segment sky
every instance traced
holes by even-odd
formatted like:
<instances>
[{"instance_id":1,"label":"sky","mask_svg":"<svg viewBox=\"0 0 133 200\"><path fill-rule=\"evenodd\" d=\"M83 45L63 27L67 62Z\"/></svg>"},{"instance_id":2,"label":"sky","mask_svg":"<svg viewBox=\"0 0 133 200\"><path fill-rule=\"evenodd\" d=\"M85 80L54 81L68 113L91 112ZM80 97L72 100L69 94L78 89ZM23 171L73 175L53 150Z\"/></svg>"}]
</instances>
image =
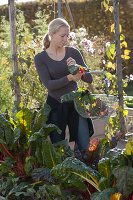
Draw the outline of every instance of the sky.
<instances>
[{"instance_id":1,"label":"sky","mask_svg":"<svg viewBox=\"0 0 133 200\"><path fill-rule=\"evenodd\" d=\"M8 0L0 0L0 5L3 5L8 4ZM16 2L23 2L32 1L36 1L34 0L16 0Z\"/></svg>"}]
</instances>

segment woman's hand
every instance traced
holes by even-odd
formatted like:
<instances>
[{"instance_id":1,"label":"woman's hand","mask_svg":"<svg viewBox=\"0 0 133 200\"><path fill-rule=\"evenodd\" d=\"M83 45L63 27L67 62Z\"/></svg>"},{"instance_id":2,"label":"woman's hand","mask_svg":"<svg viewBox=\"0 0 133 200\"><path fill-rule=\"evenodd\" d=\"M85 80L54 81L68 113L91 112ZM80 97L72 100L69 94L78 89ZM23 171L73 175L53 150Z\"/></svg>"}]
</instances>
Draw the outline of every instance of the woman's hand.
<instances>
[{"instance_id":1,"label":"woman's hand","mask_svg":"<svg viewBox=\"0 0 133 200\"><path fill-rule=\"evenodd\" d=\"M81 78L83 74L79 72L77 74L73 75L71 74L67 75L67 77L69 81L73 81L78 82Z\"/></svg>"},{"instance_id":2,"label":"woman's hand","mask_svg":"<svg viewBox=\"0 0 133 200\"><path fill-rule=\"evenodd\" d=\"M81 78L84 73L85 72L81 73L80 71L74 75L70 74L67 76L67 77L69 81L73 81L78 82ZM76 61L71 57L70 56L67 60L67 63L68 67L72 65L75 65L76 63Z\"/></svg>"},{"instance_id":3,"label":"woman's hand","mask_svg":"<svg viewBox=\"0 0 133 200\"><path fill-rule=\"evenodd\" d=\"M71 57L70 56L67 60L67 64L68 66L73 65L77 64L76 63L76 61Z\"/></svg>"}]
</instances>

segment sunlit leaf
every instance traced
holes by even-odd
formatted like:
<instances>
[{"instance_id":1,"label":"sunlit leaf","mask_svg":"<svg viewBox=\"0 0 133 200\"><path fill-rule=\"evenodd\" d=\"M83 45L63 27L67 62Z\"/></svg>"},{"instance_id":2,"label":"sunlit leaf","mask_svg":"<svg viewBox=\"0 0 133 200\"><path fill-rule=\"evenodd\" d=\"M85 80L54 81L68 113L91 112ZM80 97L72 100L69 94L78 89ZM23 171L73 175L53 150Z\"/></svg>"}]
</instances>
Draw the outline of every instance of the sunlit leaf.
<instances>
[{"instance_id":1,"label":"sunlit leaf","mask_svg":"<svg viewBox=\"0 0 133 200\"><path fill-rule=\"evenodd\" d=\"M0 76L0 81L6 80L8 78L5 76Z\"/></svg>"},{"instance_id":2,"label":"sunlit leaf","mask_svg":"<svg viewBox=\"0 0 133 200\"><path fill-rule=\"evenodd\" d=\"M103 158L99 161L98 166L98 170L101 174L101 175L105 177L109 177L111 174L111 166L110 159L106 157L107 158Z\"/></svg>"},{"instance_id":3,"label":"sunlit leaf","mask_svg":"<svg viewBox=\"0 0 133 200\"><path fill-rule=\"evenodd\" d=\"M111 32L114 32L114 24L112 24L111 27Z\"/></svg>"},{"instance_id":4,"label":"sunlit leaf","mask_svg":"<svg viewBox=\"0 0 133 200\"><path fill-rule=\"evenodd\" d=\"M110 62L108 62L107 65L108 68L111 68L115 70L115 68L116 68L114 63Z\"/></svg>"},{"instance_id":5,"label":"sunlit leaf","mask_svg":"<svg viewBox=\"0 0 133 200\"><path fill-rule=\"evenodd\" d=\"M131 51L131 50L126 49L125 51L124 49L124 55L129 55Z\"/></svg>"},{"instance_id":6,"label":"sunlit leaf","mask_svg":"<svg viewBox=\"0 0 133 200\"><path fill-rule=\"evenodd\" d=\"M128 42L124 41L121 43L121 47L123 47L127 48L127 43Z\"/></svg>"},{"instance_id":7,"label":"sunlit leaf","mask_svg":"<svg viewBox=\"0 0 133 200\"><path fill-rule=\"evenodd\" d=\"M98 183L100 176L98 172L90 167L84 164L84 163L77 159L72 157L68 157L60 164L59 164L52 169L52 175L53 175L62 181L67 183L71 186L72 185L76 187L78 187L80 182L81 183L83 184L81 186L83 189L84 183L83 181L86 181L92 185L99 191Z\"/></svg>"},{"instance_id":8,"label":"sunlit leaf","mask_svg":"<svg viewBox=\"0 0 133 200\"><path fill-rule=\"evenodd\" d=\"M125 39L125 37L122 33L120 36L120 41L126 40Z\"/></svg>"},{"instance_id":9,"label":"sunlit leaf","mask_svg":"<svg viewBox=\"0 0 133 200\"><path fill-rule=\"evenodd\" d=\"M120 57L126 60L129 60L130 58L130 56L124 55L123 55Z\"/></svg>"},{"instance_id":10,"label":"sunlit leaf","mask_svg":"<svg viewBox=\"0 0 133 200\"><path fill-rule=\"evenodd\" d=\"M109 80L112 79L112 74L110 72L106 72L106 76Z\"/></svg>"},{"instance_id":11,"label":"sunlit leaf","mask_svg":"<svg viewBox=\"0 0 133 200\"><path fill-rule=\"evenodd\" d=\"M123 110L123 115L126 116L128 115L128 110Z\"/></svg>"},{"instance_id":12,"label":"sunlit leaf","mask_svg":"<svg viewBox=\"0 0 133 200\"><path fill-rule=\"evenodd\" d=\"M121 34L122 31L122 27L123 26L119 25L119 30Z\"/></svg>"},{"instance_id":13,"label":"sunlit leaf","mask_svg":"<svg viewBox=\"0 0 133 200\"><path fill-rule=\"evenodd\" d=\"M125 150L126 155L133 155L133 138L132 138L127 142Z\"/></svg>"},{"instance_id":14,"label":"sunlit leaf","mask_svg":"<svg viewBox=\"0 0 133 200\"><path fill-rule=\"evenodd\" d=\"M112 13L114 9L113 10L113 6L110 6L109 9L110 12Z\"/></svg>"},{"instance_id":15,"label":"sunlit leaf","mask_svg":"<svg viewBox=\"0 0 133 200\"><path fill-rule=\"evenodd\" d=\"M108 62L107 65L108 68L111 68L113 64L112 62Z\"/></svg>"}]
</instances>

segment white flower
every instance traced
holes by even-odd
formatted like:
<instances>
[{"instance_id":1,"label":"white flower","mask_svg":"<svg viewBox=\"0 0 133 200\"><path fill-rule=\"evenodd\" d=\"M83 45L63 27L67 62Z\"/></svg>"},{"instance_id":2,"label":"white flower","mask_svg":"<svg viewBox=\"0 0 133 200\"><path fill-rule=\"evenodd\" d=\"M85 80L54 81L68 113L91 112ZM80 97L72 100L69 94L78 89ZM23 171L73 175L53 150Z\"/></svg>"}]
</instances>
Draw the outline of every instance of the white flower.
<instances>
[{"instance_id":1,"label":"white flower","mask_svg":"<svg viewBox=\"0 0 133 200\"><path fill-rule=\"evenodd\" d=\"M85 38L83 38L80 42L81 45L87 45L87 39Z\"/></svg>"},{"instance_id":2,"label":"white flower","mask_svg":"<svg viewBox=\"0 0 133 200\"><path fill-rule=\"evenodd\" d=\"M110 42L108 42L104 45L107 47L111 46L110 45Z\"/></svg>"},{"instance_id":3,"label":"white flower","mask_svg":"<svg viewBox=\"0 0 133 200\"><path fill-rule=\"evenodd\" d=\"M4 48L7 48L8 47L8 43L7 42L3 42L2 44Z\"/></svg>"},{"instance_id":4,"label":"white flower","mask_svg":"<svg viewBox=\"0 0 133 200\"><path fill-rule=\"evenodd\" d=\"M76 30L76 37L80 38L83 37L87 36L88 35L86 29L84 28L80 28Z\"/></svg>"},{"instance_id":5,"label":"white flower","mask_svg":"<svg viewBox=\"0 0 133 200\"><path fill-rule=\"evenodd\" d=\"M71 32L70 31L69 36L71 39L75 39L76 37L76 36L75 32Z\"/></svg>"},{"instance_id":6,"label":"white flower","mask_svg":"<svg viewBox=\"0 0 133 200\"><path fill-rule=\"evenodd\" d=\"M133 80L133 74L130 74L129 79L132 80Z\"/></svg>"},{"instance_id":7,"label":"white flower","mask_svg":"<svg viewBox=\"0 0 133 200\"><path fill-rule=\"evenodd\" d=\"M86 32L86 29L82 27L78 29L80 30L78 31L82 32Z\"/></svg>"},{"instance_id":8,"label":"white flower","mask_svg":"<svg viewBox=\"0 0 133 200\"><path fill-rule=\"evenodd\" d=\"M106 61L104 60L102 60L102 61L105 66Z\"/></svg>"},{"instance_id":9,"label":"white flower","mask_svg":"<svg viewBox=\"0 0 133 200\"><path fill-rule=\"evenodd\" d=\"M92 38L95 40L99 37L97 35Z\"/></svg>"},{"instance_id":10,"label":"white flower","mask_svg":"<svg viewBox=\"0 0 133 200\"><path fill-rule=\"evenodd\" d=\"M91 49L93 45L93 44L91 40L87 40L87 44Z\"/></svg>"},{"instance_id":11,"label":"white flower","mask_svg":"<svg viewBox=\"0 0 133 200\"><path fill-rule=\"evenodd\" d=\"M93 54L95 51L95 49L93 48L89 48L89 52L91 52Z\"/></svg>"}]
</instances>

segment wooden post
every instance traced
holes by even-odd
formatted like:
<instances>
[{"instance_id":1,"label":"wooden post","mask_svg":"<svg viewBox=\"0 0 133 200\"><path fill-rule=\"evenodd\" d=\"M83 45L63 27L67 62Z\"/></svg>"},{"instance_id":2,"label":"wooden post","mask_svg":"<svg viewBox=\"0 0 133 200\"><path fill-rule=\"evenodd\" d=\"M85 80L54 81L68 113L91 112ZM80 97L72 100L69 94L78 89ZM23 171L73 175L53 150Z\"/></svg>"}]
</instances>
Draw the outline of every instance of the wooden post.
<instances>
[{"instance_id":1,"label":"wooden post","mask_svg":"<svg viewBox=\"0 0 133 200\"><path fill-rule=\"evenodd\" d=\"M122 80L123 76L122 71L122 63L121 56L120 39L120 32L119 15L119 0L113 0L114 16L115 35L116 52L116 68L117 82L118 92L119 108L119 115L120 129L121 133L122 131L123 136L124 136L126 132L125 121L123 114L124 105L123 94L123 84Z\"/></svg>"},{"instance_id":2,"label":"wooden post","mask_svg":"<svg viewBox=\"0 0 133 200\"><path fill-rule=\"evenodd\" d=\"M63 17L63 11L62 4L62 0L58 0L58 17Z\"/></svg>"},{"instance_id":3,"label":"wooden post","mask_svg":"<svg viewBox=\"0 0 133 200\"><path fill-rule=\"evenodd\" d=\"M11 39L12 52L12 56L13 72L13 80L14 90L14 94L15 98L14 103L16 111L17 111L21 100L20 93L20 89L19 84L17 78L18 80L18 63L17 54L16 37L16 32L15 19L16 13L14 0L8 0L9 14L10 27Z\"/></svg>"}]
</instances>

